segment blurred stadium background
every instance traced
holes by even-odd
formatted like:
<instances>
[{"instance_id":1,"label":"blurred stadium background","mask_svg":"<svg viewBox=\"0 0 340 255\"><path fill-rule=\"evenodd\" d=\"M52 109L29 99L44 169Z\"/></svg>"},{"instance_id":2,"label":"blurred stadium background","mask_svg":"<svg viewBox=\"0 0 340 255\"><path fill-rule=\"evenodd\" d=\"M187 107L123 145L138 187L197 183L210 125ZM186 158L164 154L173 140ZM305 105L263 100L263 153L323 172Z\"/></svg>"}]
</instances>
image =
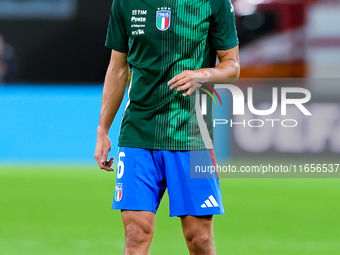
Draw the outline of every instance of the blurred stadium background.
<instances>
[{"instance_id":1,"label":"blurred stadium background","mask_svg":"<svg viewBox=\"0 0 340 255\"><path fill-rule=\"evenodd\" d=\"M93 157L103 81L110 54L104 45L111 1L77 0L0 0L0 9L0 77L0 254L122 254L124 239L120 213L110 209L114 187L115 175L97 169ZM221 146L228 152L229 163L239 166L267 163L278 164L339 163L340 143L340 88L338 84L340 59L340 0L233 0L240 42L241 78L302 78L306 88L311 91L317 123L304 122L304 129L289 135L287 139L277 139L280 133L240 133L235 129L231 130ZM289 178L237 179L223 178L221 182L224 198L226 214L215 218L215 234L217 253L235 255L340 254L340 222L338 218L340 193L339 179ZM157 227L151 253L156 254L187 254L178 218L168 218L168 206L166 197L160 207L157 217ZM120 109L110 134L113 144L112 157L117 155L117 138L122 111Z\"/></svg>"}]
</instances>

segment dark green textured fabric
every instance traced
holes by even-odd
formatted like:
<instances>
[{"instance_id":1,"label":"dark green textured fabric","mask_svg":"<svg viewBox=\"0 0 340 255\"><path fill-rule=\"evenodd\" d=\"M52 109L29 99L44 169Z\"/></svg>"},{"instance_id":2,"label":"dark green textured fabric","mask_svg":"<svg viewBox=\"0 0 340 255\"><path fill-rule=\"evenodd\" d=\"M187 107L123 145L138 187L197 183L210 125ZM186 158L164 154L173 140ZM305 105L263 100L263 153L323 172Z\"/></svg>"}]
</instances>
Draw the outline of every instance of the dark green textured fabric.
<instances>
[{"instance_id":1,"label":"dark green textured fabric","mask_svg":"<svg viewBox=\"0 0 340 255\"><path fill-rule=\"evenodd\" d=\"M235 26L235 20L230 1L226 0L166 0L162 1L148 0L115 0L112 7L106 42L106 46L114 50L128 54L128 61L132 71L132 79L129 89L129 101L123 117L119 139L119 146L151 149L174 150L207 149L202 139L199 135L199 126L194 114L190 110L194 96L184 98L182 94L168 88L167 82L176 75L186 70L196 70L201 68L214 66L216 50L225 50L235 47L238 43ZM193 142L189 139L193 134L198 135ZM166 13L162 17L161 13Z\"/></svg>"}]
</instances>

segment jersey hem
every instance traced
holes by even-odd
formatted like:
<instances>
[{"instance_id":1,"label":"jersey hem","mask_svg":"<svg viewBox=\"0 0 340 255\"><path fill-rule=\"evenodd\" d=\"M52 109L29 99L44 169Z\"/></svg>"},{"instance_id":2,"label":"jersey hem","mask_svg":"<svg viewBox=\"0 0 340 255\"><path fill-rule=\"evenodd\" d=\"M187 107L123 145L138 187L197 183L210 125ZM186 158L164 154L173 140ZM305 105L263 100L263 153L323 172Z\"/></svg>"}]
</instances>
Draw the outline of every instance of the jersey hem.
<instances>
[{"instance_id":1,"label":"jersey hem","mask_svg":"<svg viewBox=\"0 0 340 255\"><path fill-rule=\"evenodd\" d=\"M155 146L154 144L140 143L134 143L118 142L118 147L128 147L145 149L154 150L159 150L178 151L188 151L199 150L214 149L212 148L207 148L204 146L190 146L190 144L187 146L160 146L162 145Z\"/></svg>"}]
</instances>

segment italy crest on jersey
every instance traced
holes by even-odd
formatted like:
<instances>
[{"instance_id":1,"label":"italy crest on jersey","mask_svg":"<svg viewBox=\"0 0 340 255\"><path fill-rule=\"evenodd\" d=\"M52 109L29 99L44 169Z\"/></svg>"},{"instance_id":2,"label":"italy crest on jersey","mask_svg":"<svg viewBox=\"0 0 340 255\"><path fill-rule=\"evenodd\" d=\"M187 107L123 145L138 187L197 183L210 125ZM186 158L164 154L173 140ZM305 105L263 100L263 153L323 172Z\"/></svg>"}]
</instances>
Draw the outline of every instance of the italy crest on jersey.
<instances>
[{"instance_id":1,"label":"italy crest on jersey","mask_svg":"<svg viewBox=\"0 0 340 255\"><path fill-rule=\"evenodd\" d=\"M115 187L114 197L115 201L119 202L122 198L122 193L123 189L121 184L117 184Z\"/></svg>"},{"instance_id":2,"label":"italy crest on jersey","mask_svg":"<svg viewBox=\"0 0 340 255\"><path fill-rule=\"evenodd\" d=\"M158 10L156 14L156 26L159 30L163 31L167 30L170 26L170 22L171 12L167 10Z\"/></svg>"}]
</instances>

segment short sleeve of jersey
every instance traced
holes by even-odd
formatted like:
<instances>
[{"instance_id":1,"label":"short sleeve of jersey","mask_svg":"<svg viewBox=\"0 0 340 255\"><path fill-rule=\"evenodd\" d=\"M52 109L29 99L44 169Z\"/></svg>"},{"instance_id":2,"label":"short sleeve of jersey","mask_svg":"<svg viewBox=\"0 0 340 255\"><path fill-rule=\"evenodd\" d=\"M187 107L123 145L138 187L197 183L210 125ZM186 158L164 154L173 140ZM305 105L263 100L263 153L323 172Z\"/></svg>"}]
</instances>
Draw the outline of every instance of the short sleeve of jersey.
<instances>
[{"instance_id":1,"label":"short sleeve of jersey","mask_svg":"<svg viewBox=\"0 0 340 255\"><path fill-rule=\"evenodd\" d=\"M232 48L238 45L237 30L236 32L235 19L234 8L230 0L210 0L212 12L211 17L211 39L212 47L216 50L227 50Z\"/></svg>"},{"instance_id":2,"label":"short sleeve of jersey","mask_svg":"<svg viewBox=\"0 0 340 255\"><path fill-rule=\"evenodd\" d=\"M105 46L112 49L120 52L127 53L128 51L128 36L125 27L124 20L121 16L122 10L121 0L114 0L113 4L112 5L109 23L107 33L105 44Z\"/></svg>"}]
</instances>

